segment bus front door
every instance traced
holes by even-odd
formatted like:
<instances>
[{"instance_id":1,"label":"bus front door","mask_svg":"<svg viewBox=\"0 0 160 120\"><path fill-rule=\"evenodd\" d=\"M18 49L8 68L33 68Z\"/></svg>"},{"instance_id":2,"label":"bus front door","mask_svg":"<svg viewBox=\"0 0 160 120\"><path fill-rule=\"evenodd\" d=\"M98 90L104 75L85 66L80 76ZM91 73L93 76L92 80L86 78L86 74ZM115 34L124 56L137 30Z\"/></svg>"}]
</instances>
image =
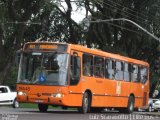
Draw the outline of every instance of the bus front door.
<instances>
[{"instance_id":1,"label":"bus front door","mask_svg":"<svg viewBox=\"0 0 160 120\"><path fill-rule=\"evenodd\" d=\"M69 82L69 93L72 106L81 106L82 96L81 81L80 83L81 75L81 53L76 51L71 51L70 62L70 67Z\"/></svg>"}]
</instances>

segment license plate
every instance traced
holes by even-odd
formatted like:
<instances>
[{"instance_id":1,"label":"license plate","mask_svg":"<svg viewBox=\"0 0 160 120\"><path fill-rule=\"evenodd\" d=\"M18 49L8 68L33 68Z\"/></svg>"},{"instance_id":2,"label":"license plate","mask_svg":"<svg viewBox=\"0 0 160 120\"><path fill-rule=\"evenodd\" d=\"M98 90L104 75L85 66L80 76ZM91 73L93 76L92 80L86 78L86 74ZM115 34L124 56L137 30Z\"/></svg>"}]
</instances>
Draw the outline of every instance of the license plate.
<instances>
[{"instance_id":1,"label":"license plate","mask_svg":"<svg viewBox=\"0 0 160 120\"><path fill-rule=\"evenodd\" d=\"M43 103L43 100L35 100L36 103Z\"/></svg>"}]
</instances>

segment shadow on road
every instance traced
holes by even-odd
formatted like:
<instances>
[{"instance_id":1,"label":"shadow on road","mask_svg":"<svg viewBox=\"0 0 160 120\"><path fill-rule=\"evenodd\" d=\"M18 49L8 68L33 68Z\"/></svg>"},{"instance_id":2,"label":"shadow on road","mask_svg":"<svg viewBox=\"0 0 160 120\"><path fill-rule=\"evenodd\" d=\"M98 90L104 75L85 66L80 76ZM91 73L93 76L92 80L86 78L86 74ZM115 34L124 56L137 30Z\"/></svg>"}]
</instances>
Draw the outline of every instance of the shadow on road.
<instances>
[{"instance_id":1,"label":"shadow on road","mask_svg":"<svg viewBox=\"0 0 160 120\"><path fill-rule=\"evenodd\" d=\"M38 110L33 110L31 109L28 110L24 109L26 110L20 112L22 112L26 113L24 112L38 113L54 114L84 114L82 113L77 110L66 110L54 109L50 109L46 112L41 112L37 109ZM118 111L104 111L100 112L91 112L86 114L123 114L118 112Z\"/></svg>"}]
</instances>

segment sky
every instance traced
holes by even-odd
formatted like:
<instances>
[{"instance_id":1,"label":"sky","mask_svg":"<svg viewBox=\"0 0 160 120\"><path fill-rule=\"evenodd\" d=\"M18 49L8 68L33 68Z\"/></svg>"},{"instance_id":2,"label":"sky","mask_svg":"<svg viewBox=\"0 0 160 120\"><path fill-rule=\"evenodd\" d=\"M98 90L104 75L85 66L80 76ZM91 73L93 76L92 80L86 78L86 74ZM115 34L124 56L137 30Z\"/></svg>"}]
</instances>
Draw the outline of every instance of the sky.
<instances>
[{"instance_id":1,"label":"sky","mask_svg":"<svg viewBox=\"0 0 160 120\"><path fill-rule=\"evenodd\" d=\"M77 10L77 7L75 3L72 3L72 11L73 9L71 17L74 21L78 23L82 21L85 17L85 12L86 14L85 8L82 8ZM67 6L65 2L61 2L63 3L61 4L63 7L63 8L61 7L61 10L63 11L65 10L63 9L64 7L66 11L67 10Z\"/></svg>"}]
</instances>

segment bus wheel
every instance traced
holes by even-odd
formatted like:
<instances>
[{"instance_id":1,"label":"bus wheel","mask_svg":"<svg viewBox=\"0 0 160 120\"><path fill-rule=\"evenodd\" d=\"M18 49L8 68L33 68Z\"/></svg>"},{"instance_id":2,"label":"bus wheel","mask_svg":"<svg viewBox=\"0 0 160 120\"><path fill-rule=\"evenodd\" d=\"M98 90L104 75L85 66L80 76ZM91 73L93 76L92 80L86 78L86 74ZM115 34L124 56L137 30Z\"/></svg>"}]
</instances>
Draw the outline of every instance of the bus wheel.
<instances>
[{"instance_id":1,"label":"bus wheel","mask_svg":"<svg viewBox=\"0 0 160 120\"><path fill-rule=\"evenodd\" d=\"M90 107L90 102L89 104L90 100L89 102L89 96L87 92L85 92L83 96L82 103L82 105L81 112L85 114L86 113L89 111Z\"/></svg>"},{"instance_id":2,"label":"bus wheel","mask_svg":"<svg viewBox=\"0 0 160 120\"><path fill-rule=\"evenodd\" d=\"M128 100L128 105L126 111L126 112L130 114L131 113L134 111L134 97L132 96L130 96Z\"/></svg>"},{"instance_id":3,"label":"bus wheel","mask_svg":"<svg viewBox=\"0 0 160 120\"><path fill-rule=\"evenodd\" d=\"M38 104L39 111L42 112L47 112L48 106L49 105L43 104Z\"/></svg>"},{"instance_id":4,"label":"bus wheel","mask_svg":"<svg viewBox=\"0 0 160 120\"><path fill-rule=\"evenodd\" d=\"M19 103L16 98L15 99L12 106L14 107L12 108L19 108Z\"/></svg>"},{"instance_id":5,"label":"bus wheel","mask_svg":"<svg viewBox=\"0 0 160 120\"><path fill-rule=\"evenodd\" d=\"M149 105L148 112L152 112L152 105Z\"/></svg>"}]
</instances>

